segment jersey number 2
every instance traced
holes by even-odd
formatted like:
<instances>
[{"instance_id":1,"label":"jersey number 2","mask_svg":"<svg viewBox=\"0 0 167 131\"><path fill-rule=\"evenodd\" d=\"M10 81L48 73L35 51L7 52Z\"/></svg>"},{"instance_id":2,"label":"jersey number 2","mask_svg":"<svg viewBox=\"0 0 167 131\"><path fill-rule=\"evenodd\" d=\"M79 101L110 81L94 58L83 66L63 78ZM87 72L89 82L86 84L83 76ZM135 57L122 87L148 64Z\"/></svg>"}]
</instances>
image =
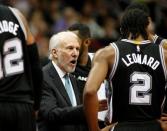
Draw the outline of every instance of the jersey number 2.
<instances>
[{"instance_id":1,"label":"jersey number 2","mask_svg":"<svg viewBox=\"0 0 167 131\"><path fill-rule=\"evenodd\" d=\"M151 103L151 99L152 95L148 92L152 89L152 78L148 73L142 72L133 72L135 73L131 74L130 78L130 82L133 84L130 88L130 94L129 98L130 100L130 104L141 105L150 105Z\"/></svg>"},{"instance_id":2,"label":"jersey number 2","mask_svg":"<svg viewBox=\"0 0 167 131\"><path fill-rule=\"evenodd\" d=\"M3 50L2 49L3 53L4 56L2 60L2 56L0 56L0 79L3 79L1 78L13 75L18 74L24 71L24 67L22 58L23 56L22 46L21 42L18 38L14 38L14 39L9 40L4 43Z\"/></svg>"}]
</instances>

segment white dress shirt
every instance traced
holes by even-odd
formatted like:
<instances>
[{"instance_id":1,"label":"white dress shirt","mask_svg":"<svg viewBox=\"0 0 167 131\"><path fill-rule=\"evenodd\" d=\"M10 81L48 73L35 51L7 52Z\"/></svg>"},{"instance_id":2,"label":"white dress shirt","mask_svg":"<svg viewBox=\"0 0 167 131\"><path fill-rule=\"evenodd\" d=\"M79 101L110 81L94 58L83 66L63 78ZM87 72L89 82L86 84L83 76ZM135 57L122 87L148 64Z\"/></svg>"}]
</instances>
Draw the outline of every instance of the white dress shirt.
<instances>
[{"instance_id":1,"label":"white dress shirt","mask_svg":"<svg viewBox=\"0 0 167 131\"><path fill-rule=\"evenodd\" d=\"M65 87L65 80L64 76L67 74L63 72L54 62L53 60L52 63L58 73L58 74L62 81L64 85L64 89ZM73 88L72 89L72 93L73 97L72 95L73 101L72 106L77 106L77 104L75 94ZM71 88L72 86L71 80L70 79Z\"/></svg>"}]
</instances>

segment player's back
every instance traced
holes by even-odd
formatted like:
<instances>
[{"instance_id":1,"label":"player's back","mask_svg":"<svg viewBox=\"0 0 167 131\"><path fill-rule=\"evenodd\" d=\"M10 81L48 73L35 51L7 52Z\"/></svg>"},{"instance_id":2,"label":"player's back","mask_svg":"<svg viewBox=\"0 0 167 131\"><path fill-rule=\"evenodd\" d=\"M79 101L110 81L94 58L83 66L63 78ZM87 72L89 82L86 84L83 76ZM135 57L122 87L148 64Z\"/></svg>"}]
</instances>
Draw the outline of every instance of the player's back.
<instances>
[{"instance_id":1,"label":"player's back","mask_svg":"<svg viewBox=\"0 0 167 131\"><path fill-rule=\"evenodd\" d=\"M112 99L113 107L113 115L112 113L113 122L136 121L144 121L153 120L159 118L161 114L161 106L163 102L164 98L165 90L165 83L166 83L164 74L165 68L163 57L162 47L159 45L153 44L148 41L143 41L137 46L134 41L127 40L126 38L122 40L112 44L115 49L117 53L116 57L116 61L110 76L113 89Z\"/></svg>"},{"instance_id":2,"label":"player's back","mask_svg":"<svg viewBox=\"0 0 167 131\"><path fill-rule=\"evenodd\" d=\"M26 102L31 103L31 95L32 91L31 82L31 75L29 64L25 38L26 34L25 28L19 17L16 13L13 8L3 7L5 6L0 5L0 101L22 101Z\"/></svg>"}]
</instances>

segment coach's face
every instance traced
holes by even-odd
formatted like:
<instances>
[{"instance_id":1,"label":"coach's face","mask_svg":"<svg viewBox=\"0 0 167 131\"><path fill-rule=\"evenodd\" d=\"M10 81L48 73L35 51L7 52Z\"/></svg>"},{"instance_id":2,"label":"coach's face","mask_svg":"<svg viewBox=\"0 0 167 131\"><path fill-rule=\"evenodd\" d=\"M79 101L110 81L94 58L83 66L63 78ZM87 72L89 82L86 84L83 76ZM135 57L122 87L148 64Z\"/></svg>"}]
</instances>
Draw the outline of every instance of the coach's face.
<instances>
[{"instance_id":1,"label":"coach's face","mask_svg":"<svg viewBox=\"0 0 167 131\"><path fill-rule=\"evenodd\" d=\"M77 65L77 60L79 55L80 45L78 39L71 37L72 38L68 38L62 42L58 48L56 50L56 56L57 58L56 62L59 67L66 73L70 73L75 71L76 63Z\"/></svg>"}]
</instances>

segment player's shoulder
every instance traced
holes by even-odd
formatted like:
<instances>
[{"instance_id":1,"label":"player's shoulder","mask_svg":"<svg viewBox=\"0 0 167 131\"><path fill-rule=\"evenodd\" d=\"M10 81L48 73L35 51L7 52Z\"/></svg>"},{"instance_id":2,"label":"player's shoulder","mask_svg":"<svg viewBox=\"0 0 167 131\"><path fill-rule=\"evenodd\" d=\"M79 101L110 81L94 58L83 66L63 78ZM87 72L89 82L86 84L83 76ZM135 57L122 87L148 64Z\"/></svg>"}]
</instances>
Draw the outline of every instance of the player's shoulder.
<instances>
[{"instance_id":1,"label":"player's shoulder","mask_svg":"<svg viewBox=\"0 0 167 131\"><path fill-rule=\"evenodd\" d=\"M96 53L96 54L103 55L112 55L114 51L113 45L112 47L110 43L109 45L104 47L104 48L99 49Z\"/></svg>"},{"instance_id":2,"label":"player's shoulder","mask_svg":"<svg viewBox=\"0 0 167 131\"><path fill-rule=\"evenodd\" d=\"M161 44L163 47L163 49L167 50L167 39L165 39L161 42L163 44Z\"/></svg>"},{"instance_id":3,"label":"player's shoulder","mask_svg":"<svg viewBox=\"0 0 167 131\"><path fill-rule=\"evenodd\" d=\"M95 58L98 59L96 58L100 59L98 60L109 59L115 56L115 51L113 47L109 44L109 45L105 47L98 50L95 54Z\"/></svg>"},{"instance_id":4,"label":"player's shoulder","mask_svg":"<svg viewBox=\"0 0 167 131\"><path fill-rule=\"evenodd\" d=\"M9 6L8 6L0 4L0 12L2 16L5 15L10 15L11 12L9 11L12 9L9 9L13 7Z\"/></svg>"}]
</instances>

